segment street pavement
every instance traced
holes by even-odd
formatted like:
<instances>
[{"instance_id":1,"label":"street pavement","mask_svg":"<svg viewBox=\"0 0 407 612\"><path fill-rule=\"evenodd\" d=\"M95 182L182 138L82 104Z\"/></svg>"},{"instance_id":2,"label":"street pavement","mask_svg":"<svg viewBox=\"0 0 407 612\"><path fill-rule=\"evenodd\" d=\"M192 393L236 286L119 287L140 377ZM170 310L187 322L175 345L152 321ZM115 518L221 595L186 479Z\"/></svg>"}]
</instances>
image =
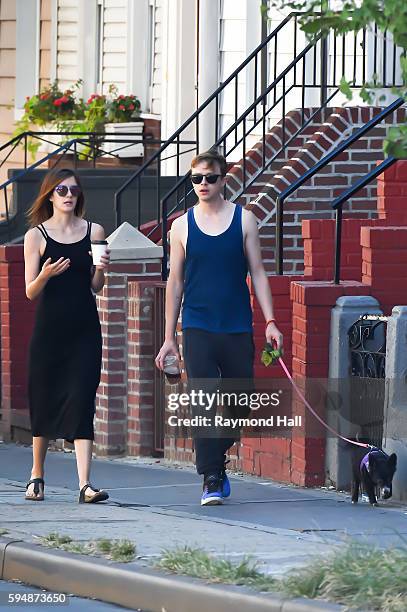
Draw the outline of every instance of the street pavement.
<instances>
[{"instance_id":1,"label":"street pavement","mask_svg":"<svg viewBox=\"0 0 407 612\"><path fill-rule=\"evenodd\" d=\"M77 542L100 538L129 539L137 546L137 561L126 566L154 564L164 549L187 545L200 547L211 553L237 561L248 554L257 561L262 571L279 577L289 569L306 564L317 555L329 553L351 539L386 547L402 544L401 538L407 538L407 508L389 500L375 509L364 502L351 506L349 495L325 489L303 489L245 475L231 475L232 495L221 507L200 507L201 480L192 467L183 467L152 459L98 459L93 461L92 478L94 485L108 490L111 498L106 502L93 505L79 505L75 457L72 453L49 451L46 463L45 502L28 502L24 500L25 485L31 466L31 447L0 443L0 529L7 530L7 536L38 544L40 537L53 532L69 536Z\"/></svg>"}]
</instances>

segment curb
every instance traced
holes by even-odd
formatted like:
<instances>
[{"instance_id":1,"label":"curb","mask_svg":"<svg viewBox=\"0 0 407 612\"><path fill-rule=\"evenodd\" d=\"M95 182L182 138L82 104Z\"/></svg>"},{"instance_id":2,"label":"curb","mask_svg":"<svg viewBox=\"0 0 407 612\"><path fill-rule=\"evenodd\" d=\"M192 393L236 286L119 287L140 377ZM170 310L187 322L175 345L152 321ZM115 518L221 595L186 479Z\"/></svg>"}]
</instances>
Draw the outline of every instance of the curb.
<instances>
[{"instance_id":1,"label":"curb","mask_svg":"<svg viewBox=\"0 0 407 612\"><path fill-rule=\"evenodd\" d=\"M122 565L107 562L97 558L91 559L82 555L53 550L16 540L8 540L0 537L0 578L7 581L18 580L24 583L56 592L69 593L83 597L93 598L132 609L139 608L153 612L206 612L210 609L220 612L236 612L237 608L250 612L337 612L345 610L343 606L315 600L299 599L286 600L275 594L255 594L244 587L229 585L210 585L200 580L161 572L147 568L124 569Z\"/></svg>"}]
</instances>

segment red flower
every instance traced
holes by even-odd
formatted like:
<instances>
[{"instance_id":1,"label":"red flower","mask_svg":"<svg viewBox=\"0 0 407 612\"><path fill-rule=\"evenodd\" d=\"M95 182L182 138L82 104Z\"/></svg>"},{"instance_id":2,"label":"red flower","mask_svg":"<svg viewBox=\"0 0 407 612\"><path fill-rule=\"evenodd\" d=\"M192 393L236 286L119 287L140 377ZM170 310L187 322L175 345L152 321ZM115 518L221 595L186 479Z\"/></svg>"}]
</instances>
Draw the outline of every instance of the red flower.
<instances>
[{"instance_id":1,"label":"red flower","mask_svg":"<svg viewBox=\"0 0 407 612\"><path fill-rule=\"evenodd\" d=\"M69 102L69 98L65 95L60 98L61 104L65 104Z\"/></svg>"},{"instance_id":2,"label":"red flower","mask_svg":"<svg viewBox=\"0 0 407 612\"><path fill-rule=\"evenodd\" d=\"M118 99L121 100L125 98L125 96L123 95L119 95Z\"/></svg>"},{"instance_id":3,"label":"red flower","mask_svg":"<svg viewBox=\"0 0 407 612\"><path fill-rule=\"evenodd\" d=\"M62 100L63 99L59 98L55 100L54 99L53 105L57 106L61 106L62 102Z\"/></svg>"},{"instance_id":4,"label":"red flower","mask_svg":"<svg viewBox=\"0 0 407 612\"><path fill-rule=\"evenodd\" d=\"M41 95L40 98L42 100L47 100L49 98L49 94L48 94L45 93Z\"/></svg>"},{"instance_id":5,"label":"red flower","mask_svg":"<svg viewBox=\"0 0 407 612\"><path fill-rule=\"evenodd\" d=\"M130 104L129 109L130 110L134 110L135 108L134 104Z\"/></svg>"},{"instance_id":6,"label":"red flower","mask_svg":"<svg viewBox=\"0 0 407 612\"><path fill-rule=\"evenodd\" d=\"M30 100L30 96L26 96L26 101L29 101Z\"/></svg>"},{"instance_id":7,"label":"red flower","mask_svg":"<svg viewBox=\"0 0 407 612\"><path fill-rule=\"evenodd\" d=\"M119 110L123 111L127 110L126 109L124 105L119 105Z\"/></svg>"}]
</instances>

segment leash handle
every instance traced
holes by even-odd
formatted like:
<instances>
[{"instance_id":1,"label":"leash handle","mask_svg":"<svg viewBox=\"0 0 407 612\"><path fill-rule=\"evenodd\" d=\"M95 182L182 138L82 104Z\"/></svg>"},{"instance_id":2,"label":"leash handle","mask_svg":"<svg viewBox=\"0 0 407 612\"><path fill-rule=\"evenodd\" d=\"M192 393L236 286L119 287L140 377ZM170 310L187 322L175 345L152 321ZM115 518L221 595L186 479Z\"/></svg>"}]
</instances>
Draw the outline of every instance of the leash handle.
<instances>
[{"instance_id":1,"label":"leash handle","mask_svg":"<svg viewBox=\"0 0 407 612\"><path fill-rule=\"evenodd\" d=\"M347 438L339 433L326 423L315 411L311 406L302 393L293 379L286 365L281 357L278 360L281 366L287 377L290 381L293 387L301 399L316 419L329 431L338 437L347 442L361 447L372 449L376 447L368 444L355 441Z\"/></svg>"}]
</instances>

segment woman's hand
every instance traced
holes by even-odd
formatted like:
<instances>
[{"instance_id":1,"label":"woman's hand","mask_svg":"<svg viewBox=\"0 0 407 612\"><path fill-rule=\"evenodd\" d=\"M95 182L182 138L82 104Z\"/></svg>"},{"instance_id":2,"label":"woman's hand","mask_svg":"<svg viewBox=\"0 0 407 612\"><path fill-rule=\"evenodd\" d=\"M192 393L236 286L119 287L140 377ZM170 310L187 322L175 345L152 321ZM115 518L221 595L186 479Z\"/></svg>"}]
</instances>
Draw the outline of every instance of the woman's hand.
<instances>
[{"instance_id":1,"label":"woman's hand","mask_svg":"<svg viewBox=\"0 0 407 612\"><path fill-rule=\"evenodd\" d=\"M70 265L70 259L61 257L56 262L52 263L52 259L48 258L44 263L40 272L40 276L46 280L52 277L60 275L68 269Z\"/></svg>"},{"instance_id":2,"label":"woman's hand","mask_svg":"<svg viewBox=\"0 0 407 612\"><path fill-rule=\"evenodd\" d=\"M101 263L95 266L95 269L104 271L108 266L110 263L110 253L111 253L110 249L106 248L105 252L101 257ZM90 250L88 254L92 256L92 252Z\"/></svg>"},{"instance_id":3,"label":"woman's hand","mask_svg":"<svg viewBox=\"0 0 407 612\"><path fill-rule=\"evenodd\" d=\"M96 266L96 269L105 270L108 266L110 262L110 249L106 248L105 255L104 253L101 257L101 262L100 264Z\"/></svg>"}]
</instances>

